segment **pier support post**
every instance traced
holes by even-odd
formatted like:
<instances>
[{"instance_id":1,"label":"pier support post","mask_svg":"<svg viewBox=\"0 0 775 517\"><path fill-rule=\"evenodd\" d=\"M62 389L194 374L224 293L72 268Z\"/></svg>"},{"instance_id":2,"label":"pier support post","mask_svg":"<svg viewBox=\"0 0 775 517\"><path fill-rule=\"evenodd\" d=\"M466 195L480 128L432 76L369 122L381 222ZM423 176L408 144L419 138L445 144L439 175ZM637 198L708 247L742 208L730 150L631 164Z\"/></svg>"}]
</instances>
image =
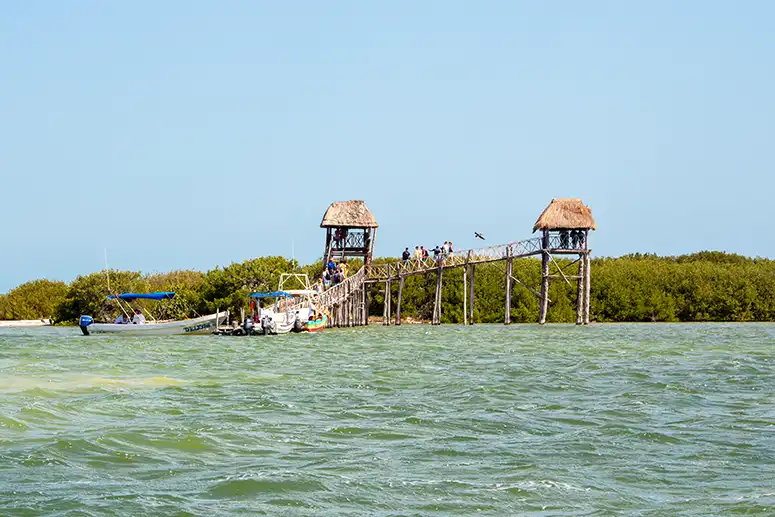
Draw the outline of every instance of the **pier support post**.
<instances>
[{"instance_id":1,"label":"pier support post","mask_svg":"<svg viewBox=\"0 0 775 517\"><path fill-rule=\"evenodd\" d=\"M355 320L360 328L363 323L363 289L359 285L355 292Z\"/></svg>"},{"instance_id":2,"label":"pier support post","mask_svg":"<svg viewBox=\"0 0 775 517\"><path fill-rule=\"evenodd\" d=\"M468 281L468 269L469 267L467 263L463 269L463 320L464 318L463 324L466 325L468 324L468 308L467 303Z\"/></svg>"},{"instance_id":3,"label":"pier support post","mask_svg":"<svg viewBox=\"0 0 775 517\"><path fill-rule=\"evenodd\" d=\"M470 272L469 295L469 324L474 325L474 299L475 277L475 265L470 263Z\"/></svg>"},{"instance_id":4,"label":"pier support post","mask_svg":"<svg viewBox=\"0 0 775 517\"><path fill-rule=\"evenodd\" d=\"M362 295L362 309L363 313L362 317L364 326L368 326L369 308L368 284L364 283L362 287L363 290Z\"/></svg>"},{"instance_id":5,"label":"pier support post","mask_svg":"<svg viewBox=\"0 0 775 517\"><path fill-rule=\"evenodd\" d=\"M507 248L506 273L506 292L505 309L504 324L508 326L511 322L510 314L511 308L512 280L512 267L513 267L510 247Z\"/></svg>"},{"instance_id":6,"label":"pier support post","mask_svg":"<svg viewBox=\"0 0 775 517\"><path fill-rule=\"evenodd\" d=\"M390 325L391 313L391 300L392 296L391 289L391 280L389 277L385 284L384 304L383 313L383 325Z\"/></svg>"},{"instance_id":7,"label":"pier support post","mask_svg":"<svg viewBox=\"0 0 775 517\"><path fill-rule=\"evenodd\" d=\"M543 232L542 251L542 277L540 303L539 324L543 324L546 322L546 318L548 307L549 275L550 257L550 253L549 249L550 245L549 232L545 229Z\"/></svg>"},{"instance_id":8,"label":"pier support post","mask_svg":"<svg viewBox=\"0 0 775 517\"><path fill-rule=\"evenodd\" d=\"M578 272L577 287L576 312L576 325L581 325L583 322L583 313L585 305L585 256L581 253L579 256Z\"/></svg>"},{"instance_id":9,"label":"pier support post","mask_svg":"<svg viewBox=\"0 0 775 517\"><path fill-rule=\"evenodd\" d=\"M347 286L345 289L345 295L347 298L345 302L344 301L347 313L347 319L346 324L349 328L353 326L353 307L352 288L352 284L349 282L347 282Z\"/></svg>"},{"instance_id":10,"label":"pier support post","mask_svg":"<svg viewBox=\"0 0 775 517\"><path fill-rule=\"evenodd\" d=\"M398 289L397 297L396 314L396 318L395 325L400 326L401 324L401 311L402 293L404 285L405 280L405 276L399 276Z\"/></svg>"},{"instance_id":11,"label":"pier support post","mask_svg":"<svg viewBox=\"0 0 775 517\"><path fill-rule=\"evenodd\" d=\"M438 269L435 296L434 307L434 311L433 315L432 324L436 325L440 325L441 309L442 278L443 270L440 266Z\"/></svg>"}]
</instances>

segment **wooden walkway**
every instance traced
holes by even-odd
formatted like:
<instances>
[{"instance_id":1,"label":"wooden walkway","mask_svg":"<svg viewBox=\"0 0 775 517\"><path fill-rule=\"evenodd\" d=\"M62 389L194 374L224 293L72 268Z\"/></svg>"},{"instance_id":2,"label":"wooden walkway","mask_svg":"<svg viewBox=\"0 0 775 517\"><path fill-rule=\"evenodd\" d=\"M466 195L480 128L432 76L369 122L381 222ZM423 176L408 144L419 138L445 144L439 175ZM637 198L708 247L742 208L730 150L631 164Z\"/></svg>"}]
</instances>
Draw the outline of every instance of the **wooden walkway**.
<instances>
[{"instance_id":1,"label":"wooden walkway","mask_svg":"<svg viewBox=\"0 0 775 517\"><path fill-rule=\"evenodd\" d=\"M543 275L547 283L549 279L560 279L570 284L571 279L579 280L581 286L581 275L585 273L580 268L579 275L564 274L566 268L586 258L587 268L590 251L584 242L571 242L555 234L510 243L459 251L440 259L411 260L364 266L355 274L317 296L315 303L329 312L329 326L338 327L368 325L368 296L367 285L375 283L385 283L385 293L392 293L392 282L398 281L398 291L395 315L395 324L400 325L401 299L405 277L436 273L436 294L432 323L439 324L441 319L441 291L443 270L464 268L464 323L468 324L474 308L474 285L475 265L502 261L506 263L506 314L504 323L510 323L510 307L512 282L518 282L548 304L548 283L538 291L512 275L512 260L540 255L544 258ZM385 296L383 316L384 324L390 324L392 319L392 294ZM562 267L553 259L551 255L579 255L578 259ZM551 261L557 270L551 274L548 266ZM543 308L540 323L545 317L546 307ZM584 315L579 311L579 324ZM579 290L579 296L589 295Z\"/></svg>"}]
</instances>

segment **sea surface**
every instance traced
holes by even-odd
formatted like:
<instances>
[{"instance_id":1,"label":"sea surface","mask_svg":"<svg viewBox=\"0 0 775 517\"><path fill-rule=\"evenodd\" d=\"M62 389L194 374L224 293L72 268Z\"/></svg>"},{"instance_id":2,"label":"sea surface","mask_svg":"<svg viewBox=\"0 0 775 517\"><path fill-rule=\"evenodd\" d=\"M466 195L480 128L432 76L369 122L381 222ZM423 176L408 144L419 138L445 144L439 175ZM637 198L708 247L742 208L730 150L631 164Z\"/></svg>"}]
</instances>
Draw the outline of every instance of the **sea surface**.
<instances>
[{"instance_id":1,"label":"sea surface","mask_svg":"<svg viewBox=\"0 0 775 517\"><path fill-rule=\"evenodd\" d=\"M586 327L514 325L368 327L272 337L189 336L148 338L81 337L77 328L0 329L0 516L216 516L269 515L394 516L621 515L654 516L775 515L775 324L603 324Z\"/></svg>"}]
</instances>

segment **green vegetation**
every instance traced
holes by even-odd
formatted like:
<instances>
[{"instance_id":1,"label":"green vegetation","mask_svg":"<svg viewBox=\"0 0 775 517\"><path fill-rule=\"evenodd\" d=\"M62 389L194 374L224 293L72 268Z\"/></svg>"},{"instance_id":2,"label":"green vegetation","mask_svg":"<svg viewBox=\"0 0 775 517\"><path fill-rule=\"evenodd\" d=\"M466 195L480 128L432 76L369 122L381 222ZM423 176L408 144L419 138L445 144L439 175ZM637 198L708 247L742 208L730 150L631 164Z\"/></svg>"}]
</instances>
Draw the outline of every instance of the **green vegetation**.
<instances>
[{"instance_id":1,"label":"green vegetation","mask_svg":"<svg viewBox=\"0 0 775 517\"><path fill-rule=\"evenodd\" d=\"M775 261L718 252L703 251L695 254L676 257L634 254L617 258L592 259L591 318L598 321L775 321ZM181 318L228 309L236 313L246 305L248 292L275 290L281 273L300 272L316 278L323 269L322 261L305 266L281 257L263 257L216 268L207 272L183 271L149 275L131 271L103 271L79 277L69 284L46 280L37 280L23 284L0 296L0 319L32 319L52 317L58 322L74 323L80 314L90 314L99 320L110 321L117 313L117 307L104 296L109 293L127 292L176 291L179 295L170 302L153 303L152 311L158 318ZM479 322L503 322L505 306L505 270L502 262L476 266L475 305L474 321ZM427 275L407 278L402 299L402 316L425 320L431 317L435 284L435 272ZM442 323L461 322L463 298L462 269L444 271ZM576 288L561 281L553 281L550 288L549 322L574 322ZM512 301L512 322L536 322L539 302L535 295L520 285L514 283ZM535 258L514 261L514 275L529 286L537 287L540 282L540 262ZM385 284L375 284L370 287L370 315L381 316ZM361 266L360 261L351 261L351 275ZM575 275L575 265L570 265L564 272ZM385 257L374 263L397 260ZM561 266L569 265L571 261L560 261ZM398 289L394 282L394 297Z\"/></svg>"}]
</instances>

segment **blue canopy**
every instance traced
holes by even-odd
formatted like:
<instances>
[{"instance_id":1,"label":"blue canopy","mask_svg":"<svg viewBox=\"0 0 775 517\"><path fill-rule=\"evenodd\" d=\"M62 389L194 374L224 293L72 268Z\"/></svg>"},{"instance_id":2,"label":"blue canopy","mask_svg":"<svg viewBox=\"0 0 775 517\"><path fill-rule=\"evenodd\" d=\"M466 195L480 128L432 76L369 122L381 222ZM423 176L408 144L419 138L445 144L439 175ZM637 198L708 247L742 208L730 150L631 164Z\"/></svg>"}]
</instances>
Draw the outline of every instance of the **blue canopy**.
<instances>
[{"instance_id":1,"label":"blue canopy","mask_svg":"<svg viewBox=\"0 0 775 517\"><path fill-rule=\"evenodd\" d=\"M271 292L263 293L259 292L251 293L248 297L255 298L272 298L283 297L292 298L292 295L286 292L282 291Z\"/></svg>"},{"instance_id":2,"label":"blue canopy","mask_svg":"<svg viewBox=\"0 0 775 517\"><path fill-rule=\"evenodd\" d=\"M115 295L111 295L106 298L111 299L117 299L129 301L140 299L162 300L167 299L171 299L177 294L174 292L155 292L153 293L123 293L116 296Z\"/></svg>"}]
</instances>

